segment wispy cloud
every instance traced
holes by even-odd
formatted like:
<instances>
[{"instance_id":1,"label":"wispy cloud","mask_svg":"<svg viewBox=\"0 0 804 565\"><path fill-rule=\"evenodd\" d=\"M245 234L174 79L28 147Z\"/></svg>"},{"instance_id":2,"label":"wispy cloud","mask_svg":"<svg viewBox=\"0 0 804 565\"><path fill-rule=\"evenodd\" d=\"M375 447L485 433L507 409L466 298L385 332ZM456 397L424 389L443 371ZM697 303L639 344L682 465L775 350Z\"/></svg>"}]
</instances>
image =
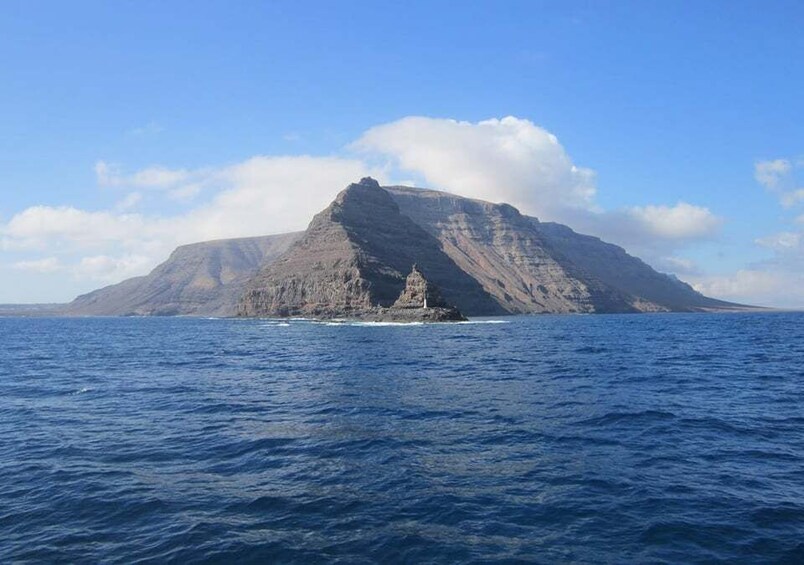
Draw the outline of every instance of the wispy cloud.
<instances>
[{"instance_id":1,"label":"wispy cloud","mask_svg":"<svg viewBox=\"0 0 804 565\"><path fill-rule=\"evenodd\" d=\"M338 191L348 183L367 175L386 181L385 172L356 160L328 157L255 157L230 166L189 171L181 169L150 168L124 176L101 161L96 167L99 182L122 187L159 187L178 197L175 191L192 189L196 185L180 183L188 178L203 186L215 188L207 201L188 208L183 212L166 216L129 211L139 202L139 192L130 193L112 210L87 210L69 206L34 206L15 214L0 230L4 248L10 250L59 254L63 267L79 279L113 281L144 273L163 260L177 245L213 239L262 235L304 229L313 213L325 207ZM20 267L31 271L43 260L35 259ZM49 261L40 263L42 267L54 264Z\"/></svg>"},{"instance_id":2,"label":"wispy cloud","mask_svg":"<svg viewBox=\"0 0 804 565\"><path fill-rule=\"evenodd\" d=\"M783 206L787 208L793 207L804 200L804 179L799 178L801 172L804 168L804 158L792 159L780 158L780 159L760 161L756 162L754 175L757 182L770 192L776 195Z\"/></svg>"},{"instance_id":3,"label":"wispy cloud","mask_svg":"<svg viewBox=\"0 0 804 565\"><path fill-rule=\"evenodd\" d=\"M128 131L129 135L136 136L149 136L156 135L166 130L162 125L155 121L151 121L146 124L133 128Z\"/></svg>"},{"instance_id":4,"label":"wispy cloud","mask_svg":"<svg viewBox=\"0 0 804 565\"><path fill-rule=\"evenodd\" d=\"M15 270L32 272L37 273L52 273L60 271L63 267L59 259L55 257L48 257L40 259L20 261L13 263L12 266Z\"/></svg>"}]
</instances>

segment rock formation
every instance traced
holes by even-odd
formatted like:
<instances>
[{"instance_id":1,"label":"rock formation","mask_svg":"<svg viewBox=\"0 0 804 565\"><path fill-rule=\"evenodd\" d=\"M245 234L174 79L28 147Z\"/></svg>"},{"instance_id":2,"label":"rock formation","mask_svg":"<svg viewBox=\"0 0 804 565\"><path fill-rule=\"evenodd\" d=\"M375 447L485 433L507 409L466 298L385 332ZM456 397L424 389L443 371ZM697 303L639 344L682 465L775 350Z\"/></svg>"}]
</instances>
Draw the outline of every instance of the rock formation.
<instances>
[{"instance_id":1,"label":"rock formation","mask_svg":"<svg viewBox=\"0 0 804 565\"><path fill-rule=\"evenodd\" d=\"M240 316L364 317L376 308L388 308L398 299L405 286L406 276L413 264L417 263L435 285L439 287L446 300L462 311L473 311L476 315L505 313L504 309L484 291L479 283L465 272L442 250L439 241L402 213L393 199L374 179L366 178L342 191L331 205L314 217L304 236L276 261L266 266L249 284L238 311Z\"/></svg>"},{"instance_id":2,"label":"rock formation","mask_svg":"<svg viewBox=\"0 0 804 565\"><path fill-rule=\"evenodd\" d=\"M746 308L703 296L675 277L659 273L621 248L555 223L546 223L524 215L510 205L489 203L431 190L397 186L384 188L368 177L342 191L327 208L315 216L304 233L210 242L180 247L148 276L136 278L81 296L59 313L78 315L209 315L335 317L371 319L436 320L449 311L472 316L529 313L696 311ZM428 308L422 308L425 295Z\"/></svg>"},{"instance_id":3,"label":"rock formation","mask_svg":"<svg viewBox=\"0 0 804 565\"><path fill-rule=\"evenodd\" d=\"M381 310L376 316L380 319L415 321L462 321L466 319L458 310L447 303L443 298L438 288L425 278L414 263L410 274L406 278L405 287L399 297L390 308Z\"/></svg>"},{"instance_id":4,"label":"rock formation","mask_svg":"<svg viewBox=\"0 0 804 565\"><path fill-rule=\"evenodd\" d=\"M220 240L181 246L175 250L167 260L145 276L132 278L78 297L59 313L68 315L101 316L164 315L231 316L243 292L244 285L265 262L270 262L287 250L300 236L300 232L273 236Z\"/></svg>"},{"instance_id":5,"label":"rock formation","mask_svg":"<svg viewBox=\"0 0 804 565\"><path fill-rule=\"evenodd\" d=\"M393 308L415 308L442 307L448 307L437 288L427 280L414 263L410 274L406 277L405 287L397 300L393 303Z\"/></svg>"},{"instance_id":6,"label":"rock formation","mask_svg":"<svg viewBox=\"0 0 804 565\"><path fill-rule=\"evenodd\" d=\"M396 186L385 188L398 204L401 211L439 240L445 253L474 278L510 313L527 313L697 311L741 308L734 304L706 297L672 276L657 272L639 259L628 254L621 248L594 237L580 234L561 224L540 222L535 218L522 215L512 206L469 199L439 191Z\"/></svg>"}]
</instances>

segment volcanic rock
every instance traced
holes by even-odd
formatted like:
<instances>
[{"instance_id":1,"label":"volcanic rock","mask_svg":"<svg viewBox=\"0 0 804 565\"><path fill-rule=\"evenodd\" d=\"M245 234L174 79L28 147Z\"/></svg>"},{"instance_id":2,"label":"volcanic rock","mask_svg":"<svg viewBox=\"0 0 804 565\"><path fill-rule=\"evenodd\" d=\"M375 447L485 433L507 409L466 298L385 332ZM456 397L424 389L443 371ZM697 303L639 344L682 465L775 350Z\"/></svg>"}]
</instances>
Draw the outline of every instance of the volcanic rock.
<instances>
[{"instance_id":1,"label":"volcanic rock","mask_svg":"<svg viewBox=\"0 0 804 565\"><path fill-rule=\"evenodd\" d=\"M314 217L304 236L281 257L261 270L249 284L238 311L240 316L264 316L341 317L364 318L378 309L393 306L405 288L406 276L414 262L419 265L448 301L459 309L487 315L500 314L506 312L481 286L478 282L465 272L442 250L440 242L408 217L401 214L395 201L374 179L364 178L359 183L348 185L328 208Z\"/></svg>"},{"instance_id":2,"label":"volcanic rock","mask_svg":"<svg viewBox=\"0 0 804 565\"><path fill-rule=\"evenodd\" d=\"M115 315L280 316L339 317L381 320L439 318L441 300L470 316L529 313L697 311L752 309L706 297L673 276L660 273L619 247L576 232L566 226L523 215L513 206L469 199L438 191L398 186L382 188L374 179L366 178L342 191L331 205L314 217L305 233L199 243L178 248L169 259L146 276L136 277L82 296L57 312L72 315ZM428 308L422 308L425 295Z\"/></svg>"},{"instance_id":3,"label":"volcanic rock","mask_svg":"<svg viewBox=\"0 0 804 565\"><path fill-rule=\"evenodd\" d=\"M167 260L145 276L132 278L78 297L59 313L67 315L94 316L167 315L232 316L247 282L262 265L273 260L287 250L302 234L298 233L212 241L178 247Z\"/></svg>"}]
</instances>

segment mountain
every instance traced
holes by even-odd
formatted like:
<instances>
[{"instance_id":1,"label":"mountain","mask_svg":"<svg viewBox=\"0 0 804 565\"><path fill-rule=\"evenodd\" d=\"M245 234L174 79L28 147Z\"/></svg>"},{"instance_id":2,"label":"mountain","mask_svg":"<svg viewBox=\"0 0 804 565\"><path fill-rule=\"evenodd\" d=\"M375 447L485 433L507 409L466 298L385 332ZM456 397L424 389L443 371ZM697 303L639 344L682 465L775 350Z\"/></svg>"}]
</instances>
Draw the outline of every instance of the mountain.
<instances>
[{"instance_id":1,"label":"mountain","mask_svg":"<svg viewBox=\"0 0 804 565\"><path fill-rule=\"evenodd\" d=\"M366 178L359 183L348 185L325 210L315 216L304 235L282 257L267 265L250 281L238 311L240 316L326 316L365 317L376 307L390 307L395 303L404 289L408 273L416 263L427 279L438 287L447 302L462 311L482 315L502 314L506 311L485 291L477 281L459 267L442 249L439 241L407 216L401 214L398 204L374 179Z\"/></svg>"},{"instance_id":2,"label":"mountain","mask_svg":"<svg viewBox=\"0 0 804 565\"><path fill-rule=\"evenodd\" d=\"M95 315L104 316L127 315L201 315L214 316L231 315L243 291L244 285L264 262L270 262L287 250L303 234L290 233L269 236L211 241L182 246L176 249L167 260L145 276L129 279L78 297L64 308L63 313L69 315Z\"/></svg>"},{"instance_id":3,"label":"mountain","mask_svg":"<svg viewBox=\"0 0 804 565\"><path fill-rule=\"evenodd\" d=\"M474 278L511 313L550 312L618 312L693 311L711 309L731 309L737 305L705 297L674 277L660 273L619 247L594 237L580 234L561 224L540 222L535 218L522 215L512 206L469 199L438 191L396 186L385 188L400 206L400 210L439 240L445 252L464 270Z\"/></svg>"},{"instance_id":4,"label":"mountain","mask_svg":"<svg viewBox=\"0 0 804 565\"><path fill-rule=\"evenodd\" d=\"M730 310L741 306L705 297L673 276L662 274L616 245L576 232L566 226L523 215L513 206L470 199L438 191L399 186L383 187L369 177L346 187L327 208L315 216L305 232L199 243L178 248L169 259L146 276L136 278L84 295L67 305L63 313L75 315L208 315L356 317L384 320L400 313L390 311L406 291L406 281L415 263L422 277L443 296L444 304L470 316L530 313L565 313ZM404 319L413 319L414 309L407 307Z\"/></svg>"},{"instance_id":5,"label":"mountain","mask_svg":"<svg viewBox=\"0 0 804 565\"><path fill-rule=\"evenodd\" d=\"M687 311L733 309L739 305L707 297L696 291L688 284L681 281L674 276L658 272L638 258L632 256L620 247L603 241L596 237L576 233L569 227L556 223L540 223L534 218L530 218L558 255L572 262L605 284L654 303L669 311Z\"/></svg>"},{"instance_id":6,"label":"mountain","mask_svg":"<svg viewBox=\"0 0 804 565\"><path fill-rule=\"evenodd\" d=\"M587 312L629 312L662 310L661 306L643 301L603 282L557 254L545 236L536 228L532 219L522 215L512 206L462 198L442 192L389 186L388 191L399 205L401 211L439 240L445 252L467 273L480 283L485 291L509 314L543 312L564 313Z\"/></svg>"},{"instance_id":7,"label":"mountain","mask_svg":"<svg viewBox=\"0 0 804 565\"><path fill-rule=\"evenodd\" d=\"M693 311L734 306L704 297L685 284L656 271L618 247L589 236L580 235L560 224L542 223L506 204L494 204L435 191L396 186L383 188L373 179L365 179L346 188L329 207L315 217L304 236L276 261L267 265L250 281L237 313L243 316L325 316L364 317L374 307L389 307L399 295L412 264L417 263L425 276L439 287L446 301L467 315L536 313Z\"/></svg>"}]
</instances>

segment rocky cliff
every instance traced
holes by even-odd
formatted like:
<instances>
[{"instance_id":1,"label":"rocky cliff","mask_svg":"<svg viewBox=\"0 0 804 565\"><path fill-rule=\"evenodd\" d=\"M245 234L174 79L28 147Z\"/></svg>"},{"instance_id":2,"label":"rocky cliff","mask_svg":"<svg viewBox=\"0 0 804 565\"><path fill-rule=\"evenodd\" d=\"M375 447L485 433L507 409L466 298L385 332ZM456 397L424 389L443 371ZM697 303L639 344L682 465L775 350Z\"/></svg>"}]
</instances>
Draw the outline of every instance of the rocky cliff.
<instances>
[{"instance_id":1,"label":"rocky cliff","mask_svg":"<svg viewBox=\"0 0 804 565\"><path fill-rule=\"evenodd\" d=\"M240 316L284 316L363 317L374 308L387 308L394 304L405 287L406 277L415 262L431 282L439 287L446 300L462 311L490 315L504 313L504 309L487 293L477 281L459 267L442 249L439 241L408 217L402 214L393 198L374 179L366 178L342 191L329 207L314 217L303 237L292 246L284 255L261 270L249 284L238 311Z\"/></svg>"},{"instance_id":2,"label":"rocky cliff","mask_svg":"<svg viewBox=\"0 0 804 565\"><path fill-rule=\"evenodd\" d=\"M544 223L505 204L494 204L430 190L396 186L383 188L370 178L343 189L332 204L314 217L305 233L210 242L180 247L152 273L79 297L65 309L68 314L97 315L210 315L360 317L367 319L387 319L391 308L420 318L422 308L405 308L415 304L424 290L419 275L433 288L439 288L444 302L471 316L526 313L694 311L733 309L739 306L705 297L674 277L659 273L621 248L555 223ZM412 281L409 276L414 263L418 268Z\"/></svg>"},{"instance_id":3,"label":"rocky cliff","mask_svg":"<svg viewBox=\"0 0 804 565\"><path fill-rule=\"evenodd\" d=\"M262 265L273 260L284 252L300 237L300 233L213 241L182 246L176 249L167 260L145 276L133 278L80 296L61 311L68 315L106 316L123 315L164 315L231 316L247 282Z\"/></svg>"},{"instance_id":4,"label":"rocky cliff","mask_svg":"<svg viewBox=\"0 0 804 565\"><path fill-rule=\"evenodd\" d=\"M468 199L438 191L396 186L386 188L400 206L399 210L440 240L444 250L459 266L482 284L483 288L511 313L550 312L627 312L690 311L733 308L737 305L705 297L674 277L656 271L639 259L627 254L623 249L590 236L579 234L561 224L540 222L535 218L522 215L513 206Z\"/></svg>"}]
</instances>

